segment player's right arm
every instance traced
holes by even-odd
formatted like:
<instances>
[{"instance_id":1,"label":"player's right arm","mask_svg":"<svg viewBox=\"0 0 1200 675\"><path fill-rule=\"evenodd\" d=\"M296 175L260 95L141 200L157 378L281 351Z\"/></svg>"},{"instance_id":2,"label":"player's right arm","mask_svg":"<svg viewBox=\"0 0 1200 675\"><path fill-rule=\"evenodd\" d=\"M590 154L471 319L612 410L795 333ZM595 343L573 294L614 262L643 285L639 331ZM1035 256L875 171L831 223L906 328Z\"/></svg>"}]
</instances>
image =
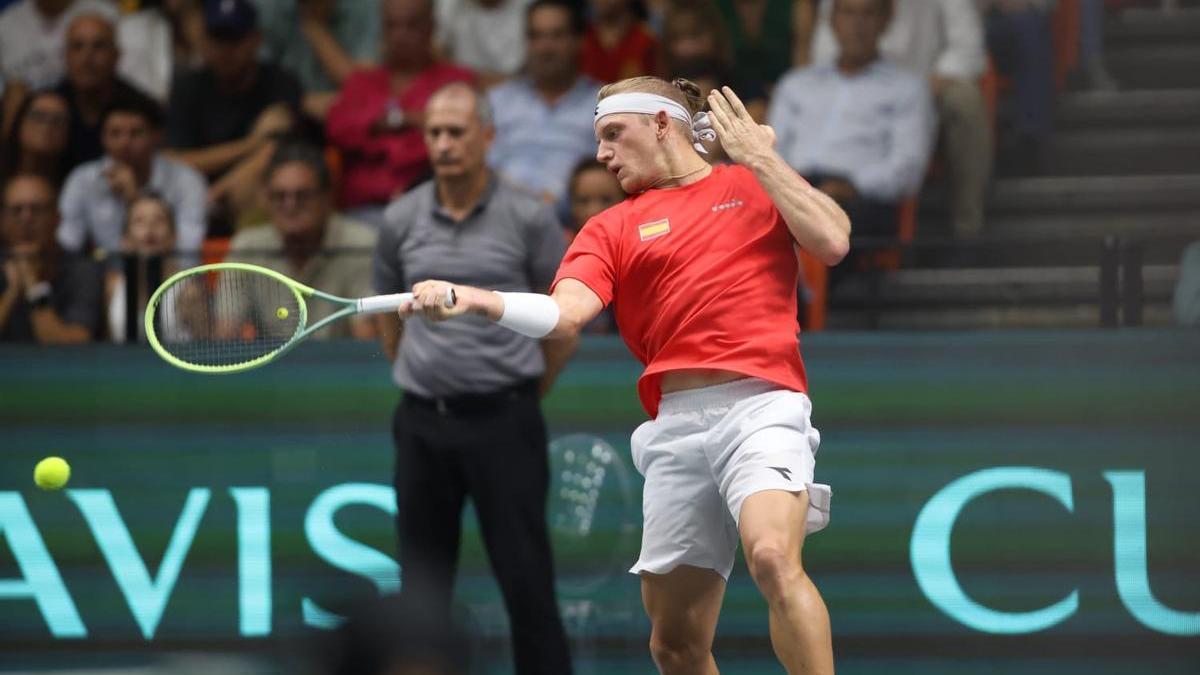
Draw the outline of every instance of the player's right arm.
<instances>
[{"instance_id":1,"label":"player's right arm","mask_svg":"<svg viewBox=\"0 0 1200 675\"><path fill-rule=\"evenodd\" d=\"M554 339L578 336L584 326L603 310L603 302L590 288L578 280L566 277L557 284L552 295L528 293L503 293L436 280L421 282L413 286L414 300L399 307L400 318L406 319L419 312L428 319L438 321L467 314L478 314L500 323L514 322L513 315L518 314L515 324L552 326L548 332L533 337ZM452 307L446 307L447 290L452 288L457 303ZM514 328L525 335L530 333Z\"/></svg>"}]
</instances>

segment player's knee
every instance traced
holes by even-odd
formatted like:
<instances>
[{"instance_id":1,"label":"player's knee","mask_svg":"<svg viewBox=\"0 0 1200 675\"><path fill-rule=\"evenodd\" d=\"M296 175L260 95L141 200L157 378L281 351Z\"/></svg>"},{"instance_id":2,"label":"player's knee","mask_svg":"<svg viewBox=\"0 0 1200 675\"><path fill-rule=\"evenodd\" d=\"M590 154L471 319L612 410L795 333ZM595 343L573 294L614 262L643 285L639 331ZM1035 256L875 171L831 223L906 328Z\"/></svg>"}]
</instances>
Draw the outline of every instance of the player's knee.
<instances>
[{"instance_id":1,"label":"player's knee","mask_svg":"<svg viewBox=\"0 0 1200 675\"><path fill-rule=\"evenodd\" d=\"M706 662L712 649L703 639L691 639L686 634L678 632L669 632L655 629L652 633L650 641L650 649L653 660L663 674L695 672L697 666Z\"/></svg>"},{"instance_id":2,"label":"player's knee","mask_svg":"<svg viewBox=\"0 0 1200 675\"><path fill-rule=\"evenodd\" d=\"M748 557L748 564L754 580L769 601L786 595L786 589L793 587L803 580L804 572L799 555L787 552L784 547L768 543L754 546Z\"/></svg>"}]
</instances>

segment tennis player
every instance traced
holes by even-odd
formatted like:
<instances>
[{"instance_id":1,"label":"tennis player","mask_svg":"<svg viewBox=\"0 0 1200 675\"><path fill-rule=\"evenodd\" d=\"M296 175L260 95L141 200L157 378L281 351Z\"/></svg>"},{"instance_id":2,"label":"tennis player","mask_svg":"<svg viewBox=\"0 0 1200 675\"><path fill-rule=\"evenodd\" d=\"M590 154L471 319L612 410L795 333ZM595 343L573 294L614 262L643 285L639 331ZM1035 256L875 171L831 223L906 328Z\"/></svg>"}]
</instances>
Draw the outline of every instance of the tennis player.
<instances>
[{"instance_id":1,"label":"tennis player","mask_svg":"<svg viewBox=\"0 0 1200 675\"><path fill-rule=\"evenodd\" d=\"M711 112L701 113L700 91L689 81L640 77L602 88L594 120L599 160L615 173L629 199L591 218L568 249L549 295L495 292L454 285L457 304L448 310L443 303L451 283L433 280L414 285L414 302L399 308L402 318L418 313L436 321L467 313L484 315L517 332L536 337L572 335L611 302L623 340L646 367L637 385L640 399L651 420L637 427L631 441L634 463L645 477L641 557L630 571L641 576L644 605L652 623L651 651L661 673L716 674L711 648L724 591L740 538L750 571L769 606L771 640L777 656L789 673L831 674L834 670L828 612L800 559L805 535L828 524L829 487L812 482L819 434L811 424L805 372L798 346L796 315L799 246L833 266L847 254L850 224L843 210L796 174L773 149L774 131L754 122L732 89L713 90L706 101ZM735 165L711 167L702 156L701 140L718 140Z\"/></svg>"}]
</instances>

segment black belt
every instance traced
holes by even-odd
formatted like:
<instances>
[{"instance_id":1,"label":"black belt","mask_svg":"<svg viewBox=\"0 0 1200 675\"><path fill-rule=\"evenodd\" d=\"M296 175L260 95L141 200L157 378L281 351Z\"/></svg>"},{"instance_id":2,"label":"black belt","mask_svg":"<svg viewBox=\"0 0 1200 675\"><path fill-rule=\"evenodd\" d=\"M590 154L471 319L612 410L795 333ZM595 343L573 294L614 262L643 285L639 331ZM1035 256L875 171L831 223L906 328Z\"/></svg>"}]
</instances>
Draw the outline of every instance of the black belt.
<instances>
[{"instance_id":1,"label":"black belt","mask_svg":"<svg viewBox=\"0 0 1200 675\"><path fill-rule=\"evenodd\" d=\"M539 385L538 379L529 379L499 390L485 393L474 393L432 398L406 393L403 398L403 404L411 407L436 411L442 415L479 413L495 410L515 400L527 397L537 397Z\"/></svg>"}]
</instances>

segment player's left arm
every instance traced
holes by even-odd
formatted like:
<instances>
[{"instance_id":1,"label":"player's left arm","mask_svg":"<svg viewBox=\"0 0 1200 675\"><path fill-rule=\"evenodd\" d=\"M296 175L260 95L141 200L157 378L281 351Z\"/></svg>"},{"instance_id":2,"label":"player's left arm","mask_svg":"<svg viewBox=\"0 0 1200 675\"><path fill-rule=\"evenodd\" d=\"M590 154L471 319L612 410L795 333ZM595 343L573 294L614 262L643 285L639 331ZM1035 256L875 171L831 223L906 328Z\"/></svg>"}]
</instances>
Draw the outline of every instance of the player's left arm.
<instances>
[{"instance_id":1,"label":"player's left arm","mask_svg":"<svg viewBox=\"0 0 1200 675\"><path fill-rule=\"evenodd\" d=\"M850 221L845 212L829 197L809 184L793 170L774 149L775 134L771 127L756 123L735 93L728 86L711 91L708 100L712 124L725 151L732 160L750 169L771 198L783 217L791 234L798 244L830 266L841 261L849 250Z\"/></svg>"}]
</instances>

